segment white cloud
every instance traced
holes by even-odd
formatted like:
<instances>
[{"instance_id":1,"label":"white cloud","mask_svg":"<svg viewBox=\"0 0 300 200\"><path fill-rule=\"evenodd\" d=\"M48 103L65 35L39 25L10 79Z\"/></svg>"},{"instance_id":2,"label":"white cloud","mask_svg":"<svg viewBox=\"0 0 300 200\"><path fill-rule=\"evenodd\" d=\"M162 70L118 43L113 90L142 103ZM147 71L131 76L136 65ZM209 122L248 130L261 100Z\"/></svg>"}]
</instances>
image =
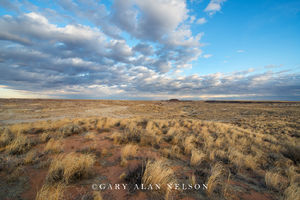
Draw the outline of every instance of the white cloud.
<instances>
[{"instance_id":1,"label":"white cloud","mask_svg":"<svg viewBox=\"0 0 300 200\"><path fill-rule=\"evenodd\" d=\"M204 53L203 58L207 58L205 59L212 57L212 55L210 54L205 54Z\"/></svg>"},{"instance_id":2,"label":"white cloud","mask_svg":"<svg viewBox=\"0 0 300 200\"><path fill-rule=\"evenodd\" d=\"M204 18L199 18L196 23L199 24L205 24L207 22L206 18L202 17Z\"/></svg>"},{"instance_id":3,"label":"white cloud","mask_svg":"<svg viewBox=\"0 0 300 200\"><path fill-rule=\"evenodd\" d=\"M212 15L221 10L221 8L222 4L227 0L210 0L209 4L207 6L204 11L209 13L209 15Z\"/></svg>"},{"instance_id":4,"label":"white cloud","mask_svg":"<svg viewBox=\"0 0 300 200\"><path fill-rule=\"evenodd\" d=\"M194 23L194 22L196 18L195 16L190 16L190 21L188 22L193 23Z\"/></svg>"},{"instance_id":5,"label":"white cloud","mask_svg":"<svg viewBox=\"0 0 300 200\"><path fill-rule=\"evenodd\" d=\"M236 51L238 52L236 53L244 53L246 51L241 49Z\"/></svg>"}]
</instances>

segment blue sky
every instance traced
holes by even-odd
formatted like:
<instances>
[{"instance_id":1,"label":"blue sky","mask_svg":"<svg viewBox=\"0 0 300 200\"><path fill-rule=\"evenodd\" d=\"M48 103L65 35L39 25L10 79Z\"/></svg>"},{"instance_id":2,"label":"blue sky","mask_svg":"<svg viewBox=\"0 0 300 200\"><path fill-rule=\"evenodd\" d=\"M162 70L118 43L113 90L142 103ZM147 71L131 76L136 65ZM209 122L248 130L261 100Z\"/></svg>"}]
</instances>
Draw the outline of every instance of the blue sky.
<instances>
[{"instance_id":1,"label":"blue sky","mask_svg":"<svg viewBox=\"0 0 300 200\"><path fill-rule=\"evenodd\" d=\"M68 98L109 99L166 99L170 98L195 99L300 100L300 0L253 0L249 1L227 0L120 0L108 1L84 0L36 1L0 0L0 98Z\"/></svg>"}]
</instances>

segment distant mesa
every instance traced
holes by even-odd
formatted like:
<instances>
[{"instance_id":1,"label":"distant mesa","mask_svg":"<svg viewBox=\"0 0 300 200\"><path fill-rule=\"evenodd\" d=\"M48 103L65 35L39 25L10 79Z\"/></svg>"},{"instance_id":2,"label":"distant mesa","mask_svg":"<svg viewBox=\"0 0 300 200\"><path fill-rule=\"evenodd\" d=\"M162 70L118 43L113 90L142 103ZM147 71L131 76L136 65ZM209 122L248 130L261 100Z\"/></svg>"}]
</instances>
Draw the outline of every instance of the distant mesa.
<instances>
[{"instance_id":1,"label":"distant mesa","mask_svg":"<svg viewBox=\"0 0 300 200\"><path fill-rule=\"evenodd\" d=\"M180 100L178 99L169 99L168 102L180 102Z\"/></svg>"}]
</instances>

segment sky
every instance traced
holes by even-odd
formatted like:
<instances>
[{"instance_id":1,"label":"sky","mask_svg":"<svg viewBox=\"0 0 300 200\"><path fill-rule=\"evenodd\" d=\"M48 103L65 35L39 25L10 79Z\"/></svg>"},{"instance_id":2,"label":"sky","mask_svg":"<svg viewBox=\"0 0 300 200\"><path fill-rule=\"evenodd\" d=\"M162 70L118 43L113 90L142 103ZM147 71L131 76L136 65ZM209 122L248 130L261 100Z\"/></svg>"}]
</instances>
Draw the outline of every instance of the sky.
<instances>
[{"instance_id":1,"label":"sky","mask_svg":"<svg viewBox=\"0 0 300 200\"><path fill-rule=\"evenodd\" d=\"M218 99L261 100L281 100L300 101L300 0L253 0L249 1L231 0L87 0L46 0L42 1L20 0L0 0L0 98L54 98L77 99L109 99L160 100L173 98L197 100Z\"/></svg>"}]
</instances>

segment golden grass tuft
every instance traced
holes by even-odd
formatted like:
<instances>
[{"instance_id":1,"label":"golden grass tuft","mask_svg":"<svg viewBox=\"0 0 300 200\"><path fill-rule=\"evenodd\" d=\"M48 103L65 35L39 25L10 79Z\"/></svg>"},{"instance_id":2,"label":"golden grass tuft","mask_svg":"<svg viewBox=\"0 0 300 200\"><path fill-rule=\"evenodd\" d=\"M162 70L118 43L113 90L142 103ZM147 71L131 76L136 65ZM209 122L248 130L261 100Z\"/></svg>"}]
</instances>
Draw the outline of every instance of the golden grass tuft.
<instances>
[{"instance_id":1,"label":"golden grass tuft","mask_svg":"<svg viewBox=\"0 0 300 200\"><path fill-rule=\"evenodd\" d=\"M191 136L186 137L184 141L184 146L186 155L187 154L191 154L191 151L195 148L195 144L194 143L196 139L195 136L191 135Z\"/></svg>"},{"instance_id":2,"label":"golden grass tuft","mask_svg":"<svg viewBox=\"0 0 300 200\"><path fill-rule=\"evenodd\" d=\"M64 191L66 190L66 186L64 184L58 183L60 184L52 185L47 185L47 184L42 186L42 187L37 193L35 200L60 200L64 199Z\"/></svg>"},{"instance_id":3,"label":"golden grass tuft","mask_svg":"<svg viewBox=\"0 0 300 200\"><path fill-rule=\"evenodd\" d=\"M286 189L284 192L285 200L298 200L300 197L300 183L295 183L297 184L292 184L287 188Z\"/></svg>"},{"instance_id":4,"label":"golden grass tuft","mask_svg":"<svg viewBox=\"0 0 300 200\"><path fill-rule=\"evenodd\" d=\"M56 140L53 138L51 138L47 143L44 149L45 152L50 153L59 153L63 151L63 145L61 140Z\"/></svg>"},{"instance_id":5,"label":"golden grass tuft","mask_svg":"<svg viewBox=\"0 0 300 200\"><path fill-rule=\"evenodd\" d=\"M62 154L55 157L52 161L49 168L48 174L46 179L48 183L53 183L61 181L67 183L67 184L73 182L78 179L84 178L91 174L92 170L91 172L93 166L95 162L95 156L90 154L82 154L71 152L73 153L66 154Z\"/></svg>"},{"instance_id":6,"label":"golden grass tuft","mask_svg":"<svg viewBox=\"0 0 300 200\"><path fill-rule=\"evenodd\" d=\"M174 171L169 167L165 161L161 160L156 160L158 161L148 161L142 178L142 183L147 186L151 184L151 185L160 184L162 190L159 192L163 192L165 195L169 189L167 184L172 184L173 186L178 182L175 176L174 175Z\"/></svg>"},{"instance_id":7,"label":"golden grass tuft","mask_svg":"<svg viewBox=\"0 0 300 200\"><path fill-rule=\"evenodd\" d=\"M84 138L88 140L92 140L95 139L96 135L94 132L89 132L85 134Z\"/></svg>"},{"instance_id":8,"label":"golden grass tuft","mask_svg":"<svg viewBox=\"0 0 300 200\"><path fill-rule=\"evenodd\" d=\"M98 191L94 191L93 194L93 200L103 200L101 193Z\"/></svg>"},{"instance_id":9,"label":"golden grass tuft","mask_svg":"<svg viewBox=\"0 0 300 200\"><path fill-rule=\"evenodd\" d=\"M11 129L5 128L3 132L2 134L1 132L0 139L0 147L4 147L10 143L11 143L15 136L10 130Z\"/></svg>"},{"instance_id":10,"label":"golden grass tuft","mask_svg":"<svg viewBox=\"0 0 300 200\"><path fill-rule=\"evenodd\" d=\"M227 179L228 179L228 173L224 166L220 163L216 163L212 168L210 177L208 178L207 187L207 192L209 196L219 196L219 197L223 195L224 185L225 184Z\"/></svg>"},{"instance_id":11,"label":"golden grass tuft","mask_svg":"<svg viewBox=\"0 0 300 200\"><path fill-rule=\"evenodd\" d=\"M119 144L127 144L131 142L134 143L139 143L141 139L141 135L140 130L136 129L138 128L130 127L132 128L126 128L122 133L118 132L113 133L110 138L113 139L114 143Z\"/></svg>"},{"instance_id":12,"label":"golden grass tuft","mask_svg":"<svg viewBox=\"0 0 300 200\"><path fill-rule=\"evenodd\" d=\"M101 151L101 155L104 156L108 155L109 154L109 150L107 148L103 148Z\"/></svg>"},{"instance_id":13,"label":"golden grass tuft","mask_svg":"<svg viewBox=\"0 0 300 200\"><path fill-rule=\"evenodd\" d=\"M192 150L191 158L190 160L190 164L193 166L199 166L206 158L206 157L205 153L194 150Z\"/></svg>"},{"instance_id":14,"label":"golden grass tuft","mask_svg":"<svg viewBox=\"0 0 300 200\"><path fill-rule=\"evenodd\" d=\"M7 152L9 152L11 154L20 154L24 153L29 150L32 146L32 142L29 137L24 135L25 134L18 133L15 137L13 141L7 146L6 147Z\"/></svg>"},{"instance_id":15,"label":"golden grass tuft","mask_svg":"<svg viewBox=\"0 0 300 200\"><path fill-rule=\"evenodd\" d=\"M272 189L274 189L278 191L282 191L287 188L288 184L288 182L287 178L284 177L278 173L269 171L267 171L265 175L265 182L268 187Z\"/></svg>"},{"instance_id":16,"label":"golden grass tuft","mask_svg":"<svg viewBox=\"0 0 300 200\"><path fill-rule=\"evenodd\" d=\"M121 143L120 142L120 141L122 137L122 133L118 132L113 132L111 136L109 138L113 140L115 144Z\"/></svg>"},{"instance_id":17,"label":"golden grass tuft","mask_svg":"<svg viewBox=\"0 0 300 200\"><path fill-rule=\"evenodd\" d=\"M122 160L123 159L129 159L127 158L132 157L136 155L138 150L138 146L136 145L131 144L127 144L126 146L122 148L121 153Z\"/></svg>"},{"instance_id":18,"label":"golden grass tuft","mask_svg":"<svg viewBox=\"0 0 300 200\"><path fill-rule=\"evenodd\" d=\"M40 141L43 142L48 142L51 138L51 134L49 132L45 132L41 134L40 137Z\"/></svg>"},{"instance_id":19,"label":"golden grass tuft","mask_svg":"<svg viewBox=\"0 0 300 200\"><path fill-rule=\"evenodd\" d=\"M122 148L121 153L121 163L120 163L123 167L127 165L128 163L127 159L136 155L138 148L138 146L137 145L130 144L126 145L126 146Z\"/></svg>"},{"instance_id":20,"label":"golden grass tuft","mask_svg":"<svg viewBox=\"0 0 300 200\"><path fill-rule=\"evenodd\" d=\"M24 164L32 164L36 162L38 154L36 150L32 150L30 151L25 155L24 160Z\"/></svg>"}]
</instances>

